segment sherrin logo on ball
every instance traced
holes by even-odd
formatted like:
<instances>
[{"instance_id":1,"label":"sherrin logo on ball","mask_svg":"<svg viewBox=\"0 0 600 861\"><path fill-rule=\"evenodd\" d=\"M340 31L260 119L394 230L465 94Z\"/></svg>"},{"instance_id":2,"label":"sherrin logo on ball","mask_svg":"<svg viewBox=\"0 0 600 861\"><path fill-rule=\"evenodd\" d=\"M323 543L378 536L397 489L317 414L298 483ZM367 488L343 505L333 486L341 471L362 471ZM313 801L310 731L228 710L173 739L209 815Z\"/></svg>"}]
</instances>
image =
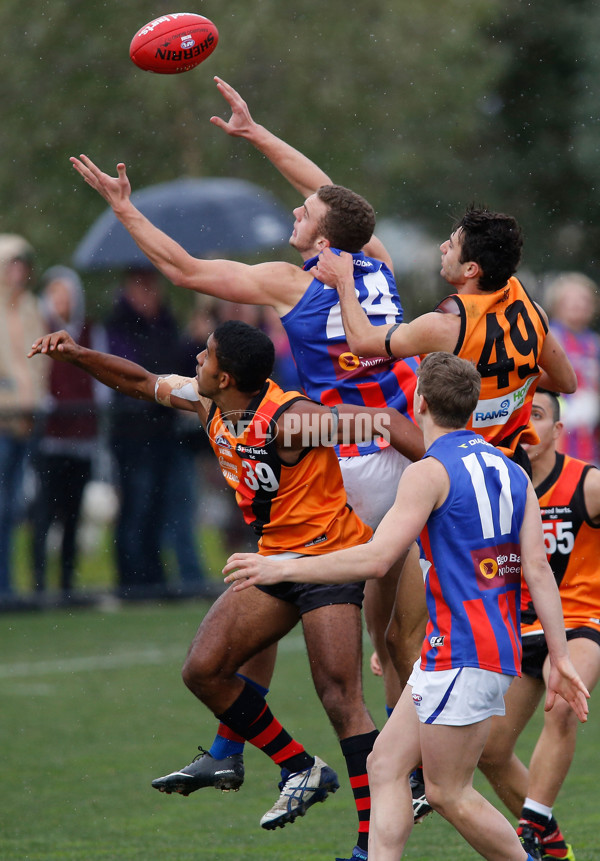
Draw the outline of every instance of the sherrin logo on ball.
<instances>
[{"instance_id":1,"label":"sherrin logo on ball","mask_svg":"<svg viewBox=\"0 0 600 861\"><path fill-rule=\"evenodd\" d=\"M214 23L204 16L195 13L178 12L163 15L144 25L134 36L131 42L129 51L131 60L141 69L161 74L176 74L191 70L208 58L218 44L218 31Z\"/></svg>"}]
</instances>

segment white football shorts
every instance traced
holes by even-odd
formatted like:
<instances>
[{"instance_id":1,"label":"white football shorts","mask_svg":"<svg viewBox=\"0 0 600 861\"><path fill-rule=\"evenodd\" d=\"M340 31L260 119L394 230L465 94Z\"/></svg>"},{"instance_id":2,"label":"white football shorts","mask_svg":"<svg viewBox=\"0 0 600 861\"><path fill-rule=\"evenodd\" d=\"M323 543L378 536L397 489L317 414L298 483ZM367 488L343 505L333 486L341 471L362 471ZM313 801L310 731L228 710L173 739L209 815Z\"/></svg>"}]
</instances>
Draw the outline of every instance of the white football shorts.
<instances>
[{"instance_id":1,"label":"white football shorts","mask_svg":"<svg viewBox=\"0 0 600 861\"><path fill-rule=\"evenodd\" d=\"M412 696L419 720L423 723L461 726L477 723L491 716L505 714L504 696L514 676L477 668L465 667L440 671L425 671L420 668L420 658L415 663L408 683L412 688Z\"/></svg>"},{"instance_id":2,"label":"white football shorts","mask_svg":"<svg viewBox=\"0 0 600 861\"><path fill-rule=\"evenodd\" d=\"M399 480L405 468L411 461L390 445L380 451L362 456L344 457L339 459L340 466L349 503L361 520L375 530L395 501Z\"/></svg>"}]
</instances>

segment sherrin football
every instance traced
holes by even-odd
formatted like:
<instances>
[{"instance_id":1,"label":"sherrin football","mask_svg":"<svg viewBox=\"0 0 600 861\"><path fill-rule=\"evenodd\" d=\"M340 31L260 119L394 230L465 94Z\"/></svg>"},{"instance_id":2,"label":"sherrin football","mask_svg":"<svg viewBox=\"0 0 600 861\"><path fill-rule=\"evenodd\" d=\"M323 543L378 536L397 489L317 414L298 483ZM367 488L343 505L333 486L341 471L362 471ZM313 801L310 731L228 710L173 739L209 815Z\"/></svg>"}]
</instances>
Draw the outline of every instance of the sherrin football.
<instances>
[{"instance_id":1,"label":"sherrin football","mask_svg":"<svg viewBox=\"0 0 600 861\"><path fill-rule=\"evenodd\" d=\"M172 13L163 15L149 22L134 35L130 45L130 58L140 69L163 74L173 74L185 72L195 67L207 59L217 46L218 40L218 31L215 25L204 16L193 13Z\"/></svg>"}]
</instances>

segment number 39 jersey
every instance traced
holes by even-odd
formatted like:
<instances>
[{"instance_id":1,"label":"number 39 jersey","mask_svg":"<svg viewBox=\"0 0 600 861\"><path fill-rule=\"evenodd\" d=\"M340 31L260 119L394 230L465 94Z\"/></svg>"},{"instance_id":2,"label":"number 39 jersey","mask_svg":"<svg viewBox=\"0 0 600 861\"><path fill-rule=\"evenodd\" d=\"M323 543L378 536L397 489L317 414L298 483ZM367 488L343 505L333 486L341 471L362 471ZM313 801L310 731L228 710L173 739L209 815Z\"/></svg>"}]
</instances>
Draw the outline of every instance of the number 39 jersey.
<instances>
[{"instance_id":1,"label":"number 39 jersey","mask_svg":"<svg viewBox=\"0 0 600 861\"><path fill-rule=\"evenodd\" d=\"M416 385L417 358L400 360L387 357L361 358L350 351L346 338L337 290L324 284L315 277L299 302L281 320L288 337L300 380L307 395L314 400L330 406L343 403L372 407L393 407L412 418L413 396ZM372 324L390 326L403 320L403 311L392 273L384 263L360 253L353 254L355 287L359 301ZM350 444L339 447L339 456L353 456L377 452L383 445L369 442L361 445ZM304 269L308 271L317 264L318 256L305 262Z\"/></svg>"},{"instance_id":2,"label":"number 39 jersey","mask_svg":"<svg viewBox=\"0 0 600 861\"><path fill-rule=\"evenodd\" d=\"M293 466L280 460L276 442L278 418L298 400L306 400L305 396L295 392L284 392L274 381L268 380L263 389L251 402L243 416L236 415L234 422L213 404L207 416L207 434L226 481L235 490L237 502L245 519L259 537L258 552L264 555L292 552L308 555L320 554L366 542L371 537L372 529L362 522L348 504L338 461L333 447L306 448Z\"/></svg>"},{"instance_id":3,"label":"number 39 jersey","mask_svg":"<svg viewBox=\"0 0 600 861\"><path fill-rule=\"evenodd\" d=\"M592 466L582 461L557 453L555 465L551 473L536 489L541 511L547 555L559 588L566 629L590 627L600 631L600 565L599 560L600 538L600 527L592 523L586 510L583 489L585 477ZM541 625L535 614L528 589L523 584L522 599L522 634L542 631Z\"/></svg>"},{"instance_id":4,"label":"number 39 jersey","mask_svg":"<svg viewBox=\"0 0 600 861\"><path fill-rule=\"evenodd\" d=\"M540 374L538 362L548 328L539 310L517 278L511 277L503 289L487 293L452 295L437 305L441 312L450 298L455 301L460 313L461 327L458 341L454 353L462 358L474 361L482 378L480 399L468 426L484 436L486 440L510 454L520 441L533 444L540 442L530 421L531 407L536 381Z\"/></svg>"},{"instance_id":5,"label":"number 39 jersey","mask_svg":"<svg viewBox=\"0 0 600 861\"><path fill-rule=\"evenodd\" d=\"M447 471L450 484L447 497L442 505L431 513L420 538L429 567L425 582L429 617L421 657L421 668L426 671L446 670L464 666L478 668L510 675L519 675L521 662L520 616L519 612L521 571L520 531L524 515L528 482L523 470L480 436L466 430L444 434L429 447L424 457L436 458Z\"/></svg>"}]
</instances>

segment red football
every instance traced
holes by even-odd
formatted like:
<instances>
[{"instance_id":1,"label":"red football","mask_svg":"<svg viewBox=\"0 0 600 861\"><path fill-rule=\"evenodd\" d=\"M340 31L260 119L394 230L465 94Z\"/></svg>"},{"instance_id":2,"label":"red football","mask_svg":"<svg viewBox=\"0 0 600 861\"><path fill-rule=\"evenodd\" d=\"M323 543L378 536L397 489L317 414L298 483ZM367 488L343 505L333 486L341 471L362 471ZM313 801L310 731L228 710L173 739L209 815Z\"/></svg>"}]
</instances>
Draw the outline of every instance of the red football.
<instances>
[{"instance_id":1,"label":"red football","mask_svg":"<svg viewBox=\"0 0 600 861\"><path fill-rule=\"evenodd\" d=\"M218 41L218 31L215 25L206 17L193 13L169 13L161 16L149 22L134 35L130 45L130 58L140 69L165 74L173 74L188 71L204 61L216 48Z\"/></svg>"}]
</instances>

